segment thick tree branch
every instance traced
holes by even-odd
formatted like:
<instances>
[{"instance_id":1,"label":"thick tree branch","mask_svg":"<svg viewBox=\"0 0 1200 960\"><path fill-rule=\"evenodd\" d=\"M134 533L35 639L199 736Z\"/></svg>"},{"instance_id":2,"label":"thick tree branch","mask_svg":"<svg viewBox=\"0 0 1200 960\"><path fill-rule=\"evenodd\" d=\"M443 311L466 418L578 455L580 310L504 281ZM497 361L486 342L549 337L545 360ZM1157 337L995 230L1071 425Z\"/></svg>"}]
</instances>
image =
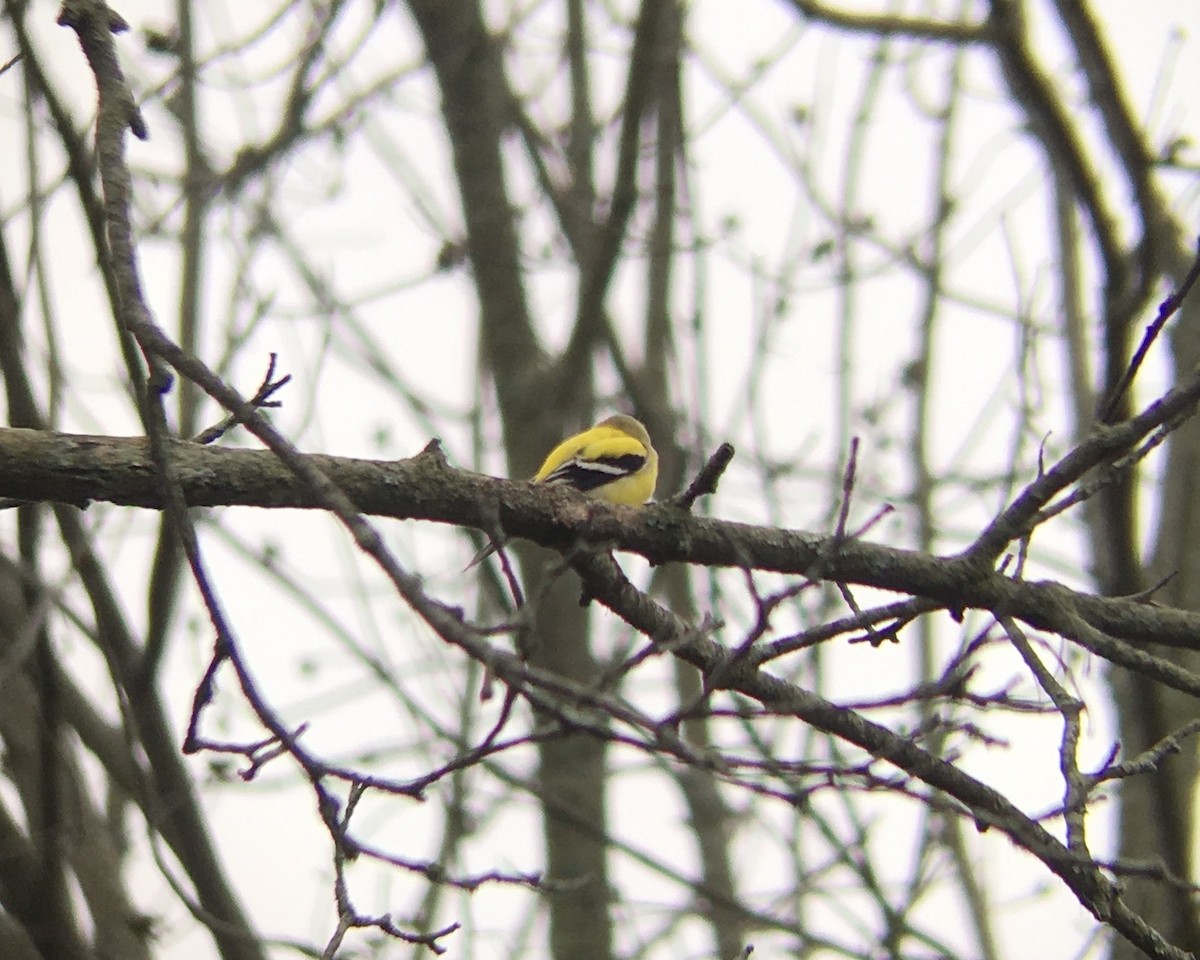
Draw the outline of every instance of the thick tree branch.
<instances>
[{"instance_id":1,"label":"thick tree branch","mask_svg":"<svg viewBox=\"0 0 1200 960\"><path fill-rule=\"evenodd\" d=\"M852 33L863 34L873 38L896 37L920 41L961 44L986 42L990 37L989 26L966 21L958 22L943 20L908 17L890 14L861 13L813 0L790 0L791 6L804 17Z\"/></svg>"},{"instance_id":2,"label":"thick tree branch","mask_svg":"<svg viewBox=\"0 0 1200 960\"><path fill-rule=\"evenodd\" d=\"M812 533L695 517L667 504L634 509L590 501L570 493L448 468L434 447L411 459L388 462L311 455L300 458L312 469L320 472L366 514L491 529L498 517L504 531L564 550L581 541L615 546L657 562L686 561L716 566L742 566L863 585L928 598L951 610L974 608L1005 612L1037 628L1062 633L1111 660L1152 674L1176 688L1200 695L1200 677L1149 655L1140 646L1149 643L1196 649L1200 644L1200 614L1159 607L1139 599L1096 597L1053 583L1015 580L970 556L944 557ZM0 496L29 501L57 501L82 505L92 500L161 510L162 490L145 439L95 437L3 428L0 432ZM323 509L323 498L268 451L225 449L175 441L169 447L186 504L195 507L234 506Z\"/></svg>"}]
</instances>

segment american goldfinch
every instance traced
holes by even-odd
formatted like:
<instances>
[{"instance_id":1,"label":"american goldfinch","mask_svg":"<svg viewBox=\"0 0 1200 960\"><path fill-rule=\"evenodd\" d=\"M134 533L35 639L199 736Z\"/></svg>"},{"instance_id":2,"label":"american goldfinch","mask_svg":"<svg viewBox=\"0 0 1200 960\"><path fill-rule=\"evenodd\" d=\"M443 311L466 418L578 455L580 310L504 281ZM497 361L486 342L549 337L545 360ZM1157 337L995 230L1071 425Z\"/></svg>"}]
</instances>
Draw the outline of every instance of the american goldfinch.
<instances>
[{"instance_id":1,"label":"american goldfinch","mask_svg":"<svg viewBox=\"0 0 1200 960\"><path fill-rule=\"evenodd\" d=\"M563 441L550 452L531 482L574 487L592 497L614 503L633 505L645 503L653 494L657 478L658 458L645 427L635 418L624 415L613 415L592 427Z\"/></svg>"},{"instance_id":2,"label":"american goldfinch","mask_svg":"<svg viewBox=\"0 0 1200 960\"><path fill-rule=\"evenodd\" d=\"M642 423L628 415L613 415L586 430L562 441L547 456L531 482L538 484L573 487L590 497L617 504L638 505L645 503L654 494L658 469L658 456ZM473 566L498 549L501 544L490 544L478 553L468 566Z\"/></svg>"}]
</instances>

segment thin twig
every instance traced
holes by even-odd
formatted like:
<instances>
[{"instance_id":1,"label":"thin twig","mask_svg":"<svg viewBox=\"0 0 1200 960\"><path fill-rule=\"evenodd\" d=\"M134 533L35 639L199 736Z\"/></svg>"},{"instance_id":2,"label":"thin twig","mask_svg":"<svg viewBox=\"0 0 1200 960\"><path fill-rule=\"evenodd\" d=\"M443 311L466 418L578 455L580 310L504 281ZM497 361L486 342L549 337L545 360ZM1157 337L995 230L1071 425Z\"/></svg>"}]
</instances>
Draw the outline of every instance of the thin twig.
<instances>
[{"instance_id":1,"label":"thin twig","mask_svg":"<svg viewBox=\"0 0 1200 960\"><path fill-rule=\"evenodd\" d=\"M735 455L735 449L730 443L724 442L715 451L694 478L685 491L669 499L667 503L689 511L700 496L715 494L719 481Z\"/></svg>"},{"instance_id":2,"label":"thin twig","mask_svg":"<svg viewBox=\"0 0 1200 960\"><path fill-rule=\"evenodd\" d=\"M1150 348L1157 338L1168 319L1180 309L1184 300L1200 276L1200 239L1198 239L1197 255L1183 281L1176 291L1161 302L1155 319L1149 324L1137 349L1129 365L1105 406L1101 419L1105 423L1110 422L1115 415L1123 396L1139 370Z\"/></svg>"}]
</instances>

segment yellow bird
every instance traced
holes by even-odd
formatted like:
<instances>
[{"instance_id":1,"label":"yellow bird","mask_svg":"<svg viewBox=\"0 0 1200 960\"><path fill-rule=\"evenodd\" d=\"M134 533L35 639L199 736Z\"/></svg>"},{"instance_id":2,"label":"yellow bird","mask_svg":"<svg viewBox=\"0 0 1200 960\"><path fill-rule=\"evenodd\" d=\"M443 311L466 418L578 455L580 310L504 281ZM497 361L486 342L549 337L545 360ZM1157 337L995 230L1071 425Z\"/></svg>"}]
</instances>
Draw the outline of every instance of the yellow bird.
<instances>
[{"instance_id":1,"label":"yellow bird","mask_svg":"<svg viewBox=\"0 0 1200 960\"><path fill-rule=\"evenodd\" d=\"M592 497L614 503L636 505L644 503L653 495L657 478L658 458L645 427L634 417L614 414L591 428L564 440L550 452L533 478L534 483L571 486Z\"/></svg>"},{"instance_id":2,"label":"yellow bird","mask_svg":"<svg viewBox=\"0 0 1200 960\"><path fill-rule=\"evenodd\" d=\"M562 441L547 456L531 482L541 484L572 487L594 498L617 504L638 505L645 503L654 494L658 469L658 455L643 424L631 416L613 415L586 430ZM468 565L468 570L503 545L503 541L483 548Z\"/></svg>"}]
</instances>

